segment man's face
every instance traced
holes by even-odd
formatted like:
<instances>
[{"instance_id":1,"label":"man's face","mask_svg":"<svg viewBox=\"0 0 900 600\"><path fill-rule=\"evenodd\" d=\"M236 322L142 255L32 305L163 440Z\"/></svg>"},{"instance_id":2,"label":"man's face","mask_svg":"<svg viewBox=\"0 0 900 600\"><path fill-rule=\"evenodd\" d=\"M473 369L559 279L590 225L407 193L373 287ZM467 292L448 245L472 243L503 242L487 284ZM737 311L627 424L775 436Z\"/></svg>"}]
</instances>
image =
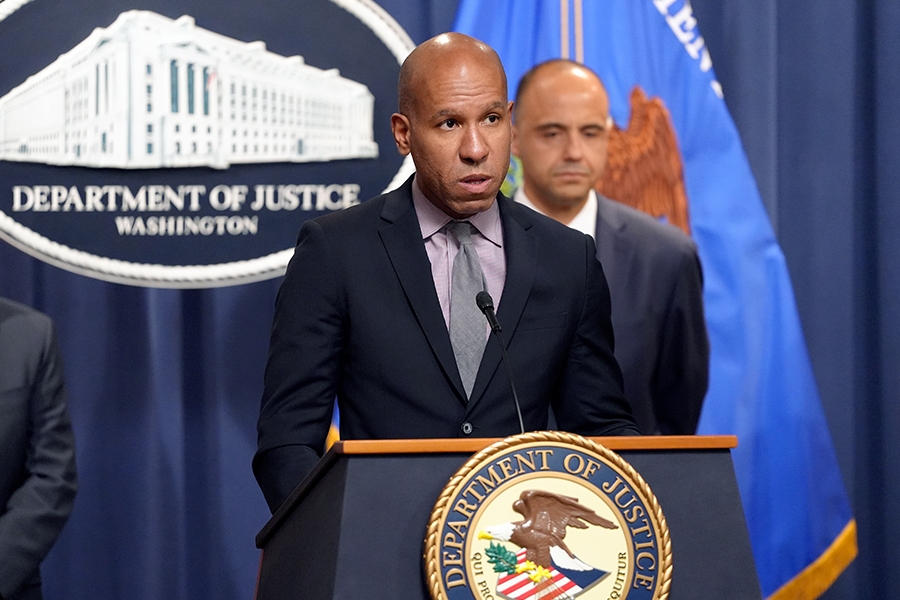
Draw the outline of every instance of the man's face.
<instances>
[{"instance_id":1,"label":"man's face","mask_svg":"<svg viewBox=\"0 0 900 600\"><path fill-rule=\"evenodd\" d=\"M436 62L426 75L418 77L415 88L416 100L409 114L393 114L392 129L398 148L403 155L411 154L416 167L418 184L427 198L449 215L460 218L486 210L492 205L508 169L510 153L510 124L512 103L507 100L499 65L468 55L448 57Z\"/></svg>"},{"instance_id":2,"label":"man's face","mask_svg":"<svg viewBox=\"0 0 900 600\"><path fill-rule=\"evenodd\" d=\"M524 190L529 199L547 213L579 208L586 202L589 192L601 177L606 162L609 127L608 98L599 81L587 72L576 67L568 67L536 73L530 85L519 98L513 129L512 152L522 160L524 176Z\"/></svg>"}]
</instances>

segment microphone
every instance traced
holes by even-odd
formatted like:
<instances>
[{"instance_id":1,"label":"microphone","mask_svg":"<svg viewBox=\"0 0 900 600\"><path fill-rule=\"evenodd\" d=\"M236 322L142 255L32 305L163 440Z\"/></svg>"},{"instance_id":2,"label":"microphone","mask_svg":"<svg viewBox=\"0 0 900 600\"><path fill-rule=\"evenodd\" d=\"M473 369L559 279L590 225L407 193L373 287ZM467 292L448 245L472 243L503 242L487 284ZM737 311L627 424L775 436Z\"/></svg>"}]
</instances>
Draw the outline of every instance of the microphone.
<instances>
[{"instance_id":1,"label":"microphone","mask_svg":"<svg viewBox=\"0 0 900 600\"><path fill-rule=\"evenodd\" d=\"M486 291L481 291L476 296L476 304L488 320L491 330L497 337L500 346L501 356L505 369L515 405L520 427L520 432L525 433L520 405L514 383L510 365L501 331L501 327L495 314L493 301L491 295Z\"/></svg>"},{"instance_id":2,"label":"microphone","mask_svg":"<svg viewBox=\"0 0 900 600\"><path fill-rule=\"evenodd\" d=\"M501 332L501 327L496 317L492 298L487 291L481 291L476 296L476 303L478 307L486 317L493 333L500 334Z\"/></svg>"}]
</instances>

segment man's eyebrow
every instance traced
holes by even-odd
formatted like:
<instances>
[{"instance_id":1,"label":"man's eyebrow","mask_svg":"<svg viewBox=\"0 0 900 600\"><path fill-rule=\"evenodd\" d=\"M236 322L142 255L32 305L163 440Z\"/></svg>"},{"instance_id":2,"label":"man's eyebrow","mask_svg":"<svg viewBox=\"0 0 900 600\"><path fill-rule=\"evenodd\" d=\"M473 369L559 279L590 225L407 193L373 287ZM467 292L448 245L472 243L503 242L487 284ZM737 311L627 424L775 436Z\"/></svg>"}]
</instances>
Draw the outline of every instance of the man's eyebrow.
<instances>
[{"instance_id":1,"label":"man's eyebrow","mask_svg":"<svg viewBox=\"0 0 900 600\"><path fill-rule=\"evenodd\" d=\"M563 130L567 128L567 125L559 122L546 122L535 126L535 129L539 131L556 130L556 129ZM582 125L577 128L578 131L595 130L603 131L607 130L607 125L604 123L599 123L593 122Z\"/></svg>"},{"instance_id":2,"label":"man's eyebrow","mask_svg":"<svg viewBox=\"0 0 900 600\"><path fill-rule=\"evenodd\" d=\"M453 117L458 115L460 112L459 110L446 108L448 109L442 109L433 114L432 118L443 117ZM496 110L505 108L507 104L501 101L492 103L484 108L484 112L490 112Z\"/></svg>"}]
</instances>

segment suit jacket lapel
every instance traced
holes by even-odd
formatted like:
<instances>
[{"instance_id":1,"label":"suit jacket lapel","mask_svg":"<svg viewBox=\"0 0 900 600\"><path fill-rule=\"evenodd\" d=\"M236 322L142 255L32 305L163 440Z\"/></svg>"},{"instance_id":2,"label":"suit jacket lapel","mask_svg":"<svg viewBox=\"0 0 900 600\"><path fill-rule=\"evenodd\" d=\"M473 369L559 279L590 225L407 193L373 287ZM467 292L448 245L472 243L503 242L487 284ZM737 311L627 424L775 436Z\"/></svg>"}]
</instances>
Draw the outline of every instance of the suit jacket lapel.
<instances>
[{"instance_id":1,"label":"suit jacket lapel","mask_svg":"<svg viewBox=\"0 0 900 600\"><path fill-rule=\"evenodd\" d=\"M618 284L617 274L626 272L633 259L633 248L624 243L624 233L627 227L627 223L621 219L611 202L616 202L598 195L598 214L595 238L597 249L597 258L601 261L610 289Z\"/></svg>"},{"instance_id":2,"label":"suit jacket lapel","mask_svg":"<svg viewBox=\"0 0 900 600\"><path fill-rule=\"evenodd\" d=\"M531 222L527 214L512 201L499 194L498 199L502 219L507 272L502 295L497 306L497 317L501 326L503 338L508 348L514 335L532 287L537 256L536 242L529 232ZM497 340L489 340L486 347L468 406L469 413L482 396L500 363L501 355Z\"/></svg>"},{"instance_id":3,"label":"suit jacket lapel","mask_svg":"<svg viewBox=\"0 0 900 600\"><path fill-rule=\"evenodd\" d=\"M421 236L421 231L412 200L410 178L404 186L386 196L381 217L386 223L379 233L393 267L418 322L445 374L455 387L460 401L465 404L465 393L456 363L447 329L434 286L430 264Z\"/></svg>"}]
</instances>

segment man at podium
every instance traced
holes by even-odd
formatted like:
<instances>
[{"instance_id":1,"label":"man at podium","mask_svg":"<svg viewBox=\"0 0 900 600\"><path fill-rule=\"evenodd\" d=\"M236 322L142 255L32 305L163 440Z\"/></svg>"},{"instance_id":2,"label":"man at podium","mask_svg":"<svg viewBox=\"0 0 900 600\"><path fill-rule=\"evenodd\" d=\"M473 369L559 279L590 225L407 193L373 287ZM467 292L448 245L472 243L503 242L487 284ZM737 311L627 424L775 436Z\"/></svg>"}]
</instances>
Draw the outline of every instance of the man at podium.
<instances>
[{"instance_id":1,"label":"man at podium","mask_svg":"<svg viewBox=\"0 0 900 600\"><path fill-rule=\"evenodd\" d=\"M508 102L506 77L496 52L468 35L441 34L417 47L402 65L398 84L399 111L392 116L391 128L400 154L412 156L417 172L400 188L352 208L304 223L278 295L258 427L258 450L253 462L254 472L273 513L321 457L336 396L340 410L342 439L503 437L520 432L519 411L526 430L546 429L551 406L560 429L586 435L638 435L637 428L622 391L622 375L613 354L609 291L591 238L515 203L498 192L509 165L512 103ZM490 328L474 298L483 290L498 301L497 314L519 400L515 401L501 363L500 338L490 339Z\"/></svg>"}]
</instances>

